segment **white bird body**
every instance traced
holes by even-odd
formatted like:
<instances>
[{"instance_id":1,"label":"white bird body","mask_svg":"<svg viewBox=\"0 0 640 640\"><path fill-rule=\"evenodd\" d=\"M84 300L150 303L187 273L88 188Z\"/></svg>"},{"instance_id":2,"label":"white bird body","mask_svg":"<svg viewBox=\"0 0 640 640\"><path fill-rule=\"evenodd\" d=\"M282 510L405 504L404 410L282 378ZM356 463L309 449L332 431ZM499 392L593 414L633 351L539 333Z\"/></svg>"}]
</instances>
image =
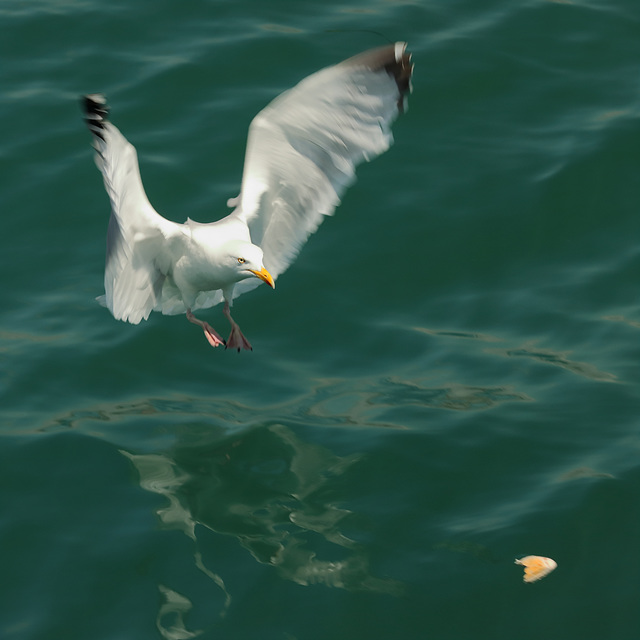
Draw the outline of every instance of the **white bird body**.
<instances>
[{"instance_id":1,"label":"white bird body","mask_svg":"<svg viewBox=\"0 0 640 640\"><path fill-rule=\"evenodd\" d=\"M197 296L200 291L207 292L229 288L241 279L237 273L235 261L230 264L226 257L234 254L234 248L239 255L244 256L255 253L255 261L262 263L262 252L254 252L247 226L236 218L227 217L214 223L203 224L187 220L181 242L170 274L184 298L186 291L191 291L193 295L184 301L187 307L194 307ZM242 242L248 246L242 248ZM251 277L248 272L245 277Z\"/></svg>"},{"instance_id":2,"label":"white bird body","mask_svg":"<svg viewBox=\"0 0 640 640\"><path fill-rule=\"evenodd\" d=\"M201 326L213 347L225 343L207 323L194 317L192 311L225 301L224 312L233 327L226 345L232 348L252 348L229 313L233 298L265 281L274 288L276 279L292 263L308 236L316 230L324 216L332 214L344 190L355 180L355 166L384 152L392 142L390 125L403 107L404 93L409 90L412 66L403 42L370 51L313 74L276 98L251 121L240 194L227 203L235 209L226 217L213 223L198 223L189 219L183 224L172 222L159 215L148 201L140 178L136 150L109 120L105 97L100 94L84 96L85 119L94 137L97 163L112 205L108 232L104 302L115 318L137 324L155 310L167 314L186 313L189 320Z\"/></svg>"}]
</instances>

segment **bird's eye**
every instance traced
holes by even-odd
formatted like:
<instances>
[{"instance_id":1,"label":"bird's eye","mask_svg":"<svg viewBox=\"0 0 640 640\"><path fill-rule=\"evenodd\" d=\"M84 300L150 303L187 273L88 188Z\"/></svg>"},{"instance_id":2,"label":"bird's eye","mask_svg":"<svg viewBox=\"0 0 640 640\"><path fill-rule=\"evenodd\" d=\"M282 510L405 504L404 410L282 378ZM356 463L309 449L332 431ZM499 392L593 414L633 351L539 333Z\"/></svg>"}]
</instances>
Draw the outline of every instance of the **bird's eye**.
<instances>
[{"instance_id":1,"label":"bird's eye","mask_svg":"<svg viewBox=\"0 0 640 640\"><path fill-rule=\"evenodd\" d=\"M238 264L243 264L247 261L244 258L240 257L237 259Z\"/></svg>"}]
</instances>

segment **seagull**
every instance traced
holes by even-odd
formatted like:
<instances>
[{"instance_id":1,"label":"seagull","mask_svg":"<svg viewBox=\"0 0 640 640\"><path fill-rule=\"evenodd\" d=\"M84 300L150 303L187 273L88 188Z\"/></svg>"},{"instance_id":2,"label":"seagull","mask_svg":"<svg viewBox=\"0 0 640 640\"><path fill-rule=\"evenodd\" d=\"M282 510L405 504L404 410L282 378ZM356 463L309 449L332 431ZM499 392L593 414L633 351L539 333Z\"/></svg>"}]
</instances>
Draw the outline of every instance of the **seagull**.
<instances>
[{"instance_id":1,"label":"seagull","mask_svg":"<svg viewBox=\"0 0 640 640\"><path fill-rule=\"evenodd\" d=\"M227 202L233 212L216 222L201 223L188 219L182 224L171 221L158 214L148 200L141 180L136 150L109 120L109 108L103 93L84 95L81 101L87 126L92 135L96 162L110 200L111 213L108 227L104 284L106 294L99 299L116 319L135 324L147 319L153 310L170 315L184 313L189 321L200 327L211 346L232 349L253 349L229 311L235 298L264 282L274 289L276 279L294 261L304 243L327 215L332 215L347 187L355 180L355 167L380 155L392 145L391 124L405 108L405 96L410 90L413 65L405 43L401 42L364 52L313 74L277 97L255 116L250 124L240 194ZM193 312L220 304L232 328L226 341L206 322L196 317Z\"/></svg>"}]
</instances>

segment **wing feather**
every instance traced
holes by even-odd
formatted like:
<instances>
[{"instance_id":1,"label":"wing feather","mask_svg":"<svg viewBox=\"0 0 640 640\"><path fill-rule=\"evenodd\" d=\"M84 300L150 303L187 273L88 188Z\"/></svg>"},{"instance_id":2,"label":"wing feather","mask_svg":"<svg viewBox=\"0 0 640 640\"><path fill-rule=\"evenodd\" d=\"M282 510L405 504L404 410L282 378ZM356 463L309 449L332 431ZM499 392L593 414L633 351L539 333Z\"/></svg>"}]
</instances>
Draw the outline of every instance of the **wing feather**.
<instances>
[{"instance_id":1,"label":"wing feather","mask_svg":"<svg viewBox=\"0 0 640 640\"><path fill-rule=\"evenodd\" d=\"M182 226L167 220L158 214L149 202L144 190L140 176L136 150L125 138L116 127L107 120L108 110L104 96L99 93L84 97L85 118L94 139L95 157L96 163L102 174L111 205L111 214L108 227L105 272L105 291L104 302L115 318L137 324L143 319L147 319L152 310L162 302L162 291L168 267L164 262L169 255L162 249L167 240L180 236Z\"/></svg>"},{"instance_id":2,"label":"wing feather","mask_svg":"<svg viewBox=\"0 0 640 640\"><path fill-rule=\"evenodd\" d=\"M263 249L265 265L275 279L294 261L301 247L322 222L324 216L332 214L346 188L355 180L355 168L364 161L370 161L388 149L392 142L391 125L404 106L404 94L409 90L412 70L411 56L405 52L405 42L366 52L311 75L273 101L255 117L250 126L241 192L238 198L229 202L237 206L233 214L242 217L249 225L252 241ZM252 288L259 283L245 281L236 286L237 294Z\"/></svg>"}]
</instances>

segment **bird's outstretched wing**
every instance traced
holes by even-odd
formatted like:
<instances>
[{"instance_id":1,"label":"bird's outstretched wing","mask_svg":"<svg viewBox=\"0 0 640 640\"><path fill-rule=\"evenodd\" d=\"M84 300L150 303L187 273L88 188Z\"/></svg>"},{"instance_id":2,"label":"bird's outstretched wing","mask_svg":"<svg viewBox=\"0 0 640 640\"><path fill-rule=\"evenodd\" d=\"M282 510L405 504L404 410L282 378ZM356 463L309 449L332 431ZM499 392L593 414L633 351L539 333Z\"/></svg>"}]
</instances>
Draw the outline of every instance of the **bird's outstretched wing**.
<instances>
[{"instance_id":1,"label":"bird's outstretched wing","mask_svg":"<svg viewBox=\"0 0 640 640\"><path fill-rule=\"evenodd\" d=\"M409 91L412 69L411 58L403 42L366 52L313 74L275 99L255 117L250 126L240 195L228 203L236 208L232 214L242 217L249 225L252 241L263 248L265 265L275 279L293 262L305 241L318 227L324 216L332 214L346 188L355 180L355 167L363 161L370 161L388 149L392 143L391 124L404 107L404 94ZM237 295L256 286L258 282L244 281L236 286Z\"/></svg>"},{"instance_id":2,"label":"bird's outstretched wing","mask_svg":"<svg viewBox=\"0 0 640 640\"><path fill-rule=\"evenodd\" d=\"M103 176L105 187L111 201L111 215L108 229L105 274L105 304L116 318L136 324L147 317L160 301L166 270L162 264L162 257L168 255L161 250L171 238L182 236L182 226L167 220L157 213L147 199L140 177L136 151L115 126L108 121L108 110L105 97L99 94L83 96L82 104L87 124L93 136L96 153L96 163Z\"/></svg>"}]
</instances>

